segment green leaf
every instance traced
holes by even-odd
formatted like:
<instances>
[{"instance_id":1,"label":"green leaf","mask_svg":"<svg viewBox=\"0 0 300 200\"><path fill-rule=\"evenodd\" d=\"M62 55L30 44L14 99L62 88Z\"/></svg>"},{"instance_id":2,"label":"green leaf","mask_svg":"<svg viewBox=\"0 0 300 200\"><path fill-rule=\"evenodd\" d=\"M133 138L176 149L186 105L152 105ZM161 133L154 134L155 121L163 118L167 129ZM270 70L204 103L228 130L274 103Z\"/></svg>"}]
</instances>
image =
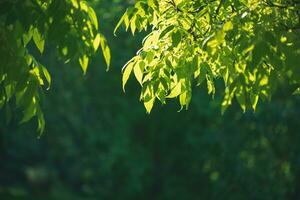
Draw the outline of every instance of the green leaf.
<instances>
[{"instance_id":1,"label":"green leaf","mask_svg":"<svg viewBox=\"0 0 300 200\"><path fill-rule=\"evenodd\" d=\"M135 65L134 68L134 73L137 80L140 84L142 87L143 83L143 73L145 65L146 64L142 61L141 61Z\"/></svg>"},{"instance_id":2,"label":"green leaf","mask_svg":"<svg viewBox=\"0 0 300 200\"><path fill-rule=\"evenodd\" d=\"M128 8L126 11L126 15L124 15L124 22L126 29L127 32L129 27L130 25L130 21L131 23L130 18L131 14L133 13L135 9L133 8Z\"/></svg>"},{"instance_id":3,"label":"green leaf","mask_svg":"<svg viewBox=\"0 0 300 200\"><path fill-rule=\"evenodd\" d=\"M224 32L225 31L228 31L233 29L233 25L231 21L229 21L225 23L223 27Z\"/></svg>"},{"instance_id":4,"label":"green leaf","mask_svg":"<svg viewBox=\"0 0 300 200\"><path fill-rule=\"evenodd\" d=\"M30 26L30 28L27 33L26 31L23 35L23 42L25 47L26 47L28 43L29 43L32 38L33 34L33 30Z\"/></svg>"},{"instance_id":5,"label":"green leaf","mask_svg":"<svg viewBox=\"0 0 300 200\"><path fill-rule=\"evenodd\" d=\"M171 91L171 93L166 97L169 98L174 98L178 96L182 93L182 85L180 81Z\"/></svg>"},{"instance_id":6,"label":"green leaf","mask_svg":"<svg viewBox=\"0 0 300 200\"><path fill-rule=\"evenodd\" d=\"M207 66L209 67L206 63L202 63L200 66L200 72L197 82L197 86L201 85L206 78L207 72Z\"/></svg>"},{"instance_id":7,"label":"green leaf","mask_svg":"<svg viewBox=\"0 0 300 200\"><path fill-rule=\"evenodd\" d=\"M131 18L130 22L130 26L132 34L134 35L136 30L136 15L135 15Z\"/></svg>"},{"instance_id":8,"label":"green leaf","mask_svg":"<svg viewBox=\"0 0 300 200\"><path fill-rule=\"evenodd\" d=\"M149 7L154 8L158 7L157 6L157 4L155 0L148 0L147 2L149 6Z\"/></svg>"},{"instance_id":9,"label":"green leaf","mask_svg":"<svg viewBox=\"0 0 300 200\"><path fill-rule=\"evenodd\" d=\"M155 98L152 98L152 99L146 102L144 102L144 105L148 114L150 114L151 111L153 107L155 100Z\"/></svg>"},{"instance_id":10,"label":"green leaf","mask_svg":"<svg viewBox=\"0 0 300 200\"><path fill-rule=\"evenodd\" d=\"M114 36L116 36L116 33L117 31L124 21L125 17L129 14L127 14L127 9L126 11L118 22L118 23L115 28L113 34L114 32Z\"/></svg>"},{"instance_id":11,"label":"green leaf","mask_svg":"<svg viewBox=\"0 0 300 200\"><path fill-rule=\"evenodd\" d=\"M226 87L225 90L225 92L223 100L221 106L221 111L222 115L224 114L227 109L231 104L232 102L232 100L234 93L235 90L231 91L230 88L230 87Z\"/></svg>"},{"instance_id":12,"label":"green leaf","mask_svg":"<svg viewBox=\"0 0 300 200\"><path fill-rule=\"evenodd\" d=\"M16 104L17 108L22 107L26 107L31 103L33 98L36 96L37 90L38 85L36 83L33 79L33 77L30 77L30 79L26 79L26 83L21 87L22 89L22 90L17 92L16 95Z\"/></svg>"},{"instance_id":13,"label":"green leaf","mask_svg":"<svg viewBox=\"0 0 300 200\"><path fill-rule=\"evenodd\" d=\"M259 98L259 95L252 92L250 94L250 100L252 109L255 111L256 109Z\"/></svg>"},{"instance_id":14,"label":"green leaf","mask_svg":"<svg viewBox=\"0 0 300 200\"><path fill-rule=\"evenodd\" d=\"M38 130L40 137L44 131L45 127L45 121L43 113L41 110L40 106L37 106L37 115L38 125L37 132Z\"/></svg>"},{"instance_id":15,"label":"green leaf","mask_svg":"<svg viewBox=\"0 0 300 200\"><path fill-rule=\"evenodd\" d=\"M236 98L239 104L243 111L244 113L246 110L246 99L244 90L242 86L240 88L236 93Z\"/></svg>"},{"instance_id":16,"label":"green leaf","mask_svg":"<svg viewBox=\"0 0 300 200\"><path fill-rule=\"evenodd\" d=\"M79 1L77 0L71 0L72 4L75 8L78 8L79 6L78 2L79 4Z\"/></svg>"},{"instance_id":17,"label":"green leaf","mask_svg":"<svg viewBox=\"0 0 300 200\"><path fill-rule=\"evenodd\" d=\"M189 104L191 100L191 92L187 91L186 91L179 96L180 104L182 107L182 109L185 105L187 110L189 105Z\"/></svg>"},{"instance_id":18,"label":"green leaf","mask_svg":"<svg viewBox=\"0 0 300 200\"><path fill-rule=\"evenodd\" d=\"M93 42L93 46L95 51L97 51L97 50L99 47L101 40L101 35L98 33L95 38Z\"/></svg>"},{"instance_id":19,"label":"green leaf","mask_svg":"<svg viewBox=\"0 0 300 200\"><path fill-rule=\"evenodd\" d=\"M124 69L122 79L123 90L125 93L125 87L131 73L133 69L135 62L131 62L129 63L125 66L123 67Z\"/></svg>"},{"instance_id":20,"label":"green leaf","mask_svg":"<svg viewBox=\"0 0 300 200\"><path fill-rule=\"evenodd\" d=\"M170 25L172 26L166 26L168 27L164 29L159 36L159 39L163 38L164 36L168 34L168 33L174 29L174 25Z\"/></svg>"},{"instance_id":21,"label":"green leaf","mask_svg":"<svg viewBox=\"0 0 300 200\"><path fill-rule=\"evenodd\" d=\"M83 55L80 59L79 57L79 62L80 64L84 74L86 74L87 69L89 61L89 59L87 55Z\"/></svg>"},{"instance_id":22,"label":"green leaf","mask_svg":"<svg viewBox=\"0 0 300 200\"><path fill-rule=\"evenodd\" d=\"M108 47L107 42L104 36L102 34L100 38L100 39L102 51L107 67L107 71L109 68L111 59L111 55L109 45Z\"/></svg>"},{"instance_id":23,"label":"green leaf","mask_svg":"<svg viewBox=\"0 0 300 200\"><path fill-rule=\"evenodd\" d=\"M40 70L43 74L43 75L46 80L48 84L47 90L48 89L49 89L51 85L51 77L48 71L43 65L39 64L38 66Z\"/></svg>"},{"instance_id":24,"label":"green leaf","mask_svg":"<svg viewBox=\"0 0 300 200\"><path fill-rule=\"evenodd\" d=\"M90 20L91 18L92 23L95 27L96 30L98 30L98 21L97 16L94 10L94 9L89 6L88 9L88 13Z\"/></svg>"},{"instance_id":25,"label":"green leaf","mask_svg":"<svg viewBox=\"0 0 300 200\"><path fill-rule=\"evenodd\" d=\"M207 84L208 94L212 94L214 97L215 92L215 88L213 80L211 79L209 75L206 75Z\"/></svg>"},{"instance_id":26,"label":"green leaf","mask_svg":"<svg viewBox=\"0 0 300 200\"><path fill-rule=\"evenodd\" d=\"M43 37L37 28L34 28L33 33L33 39L36 46L40 52L42 54L44 50L44 47L45 41Z\"/></svg>"},{"instance_id":27,"label":"green leaf","mask_svg":"<svg viewBox=\"0 0 300 200\"><path fill-rule=\"evenodd\" d=\"M23 117L20 122L20 124L24 123L28 121L33 117L35 116L37 110L36 109L36 101L35 97L33 97L30 104L29 103L29 107L28 105L24 111L23 116Z\"/></svg>"},{"instance_id":28,"label":"green leaf","mask_svg":"<svg viewBox=\"0 0 300 200\"><path fill-rule=\"evenodd\" d=\"M253 68L257 68L257 67L261 62L264 57L269 53L269 47L265 41L259 41L255 46L252 52L252 57L251 66L252 70Z\"/></svg>"},{"instance_id":29,"label":"green leaf","mask_svg":"<svg viewBox=\"0 0 300 200\"><path fill-rule=\"evenodd\" d=\"M154 59L155 55L152 51L148 51L150 52L147 52L146 56L146 60L148 64L152 62Z\"/></svg>"},{"instance_id":30,"label":"green leaf","mask_svg":"<svg viewBox=\"0 0 300 200\"><path fill-rule=\"evenodd\" d=\"M172 34L172 41L173 47L177 47L181 40L181 33L178 31L174 31Z\"/></svg>"}]
</instances>

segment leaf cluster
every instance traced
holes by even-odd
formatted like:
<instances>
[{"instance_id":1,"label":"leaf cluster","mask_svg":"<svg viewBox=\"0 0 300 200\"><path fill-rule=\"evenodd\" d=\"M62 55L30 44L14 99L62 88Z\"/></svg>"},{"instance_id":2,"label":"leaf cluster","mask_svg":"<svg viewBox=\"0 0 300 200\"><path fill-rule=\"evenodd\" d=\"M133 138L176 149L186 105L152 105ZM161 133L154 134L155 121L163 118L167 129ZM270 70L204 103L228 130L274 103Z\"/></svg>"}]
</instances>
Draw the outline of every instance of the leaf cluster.
<instances>
[{"instance_id":1,"label":"leaf cluster","mask_svg":"<svg viewBox=\"0 0 300 200\"><path fill-rule=\"evenodd\" d=\"M279 85L292 85L296 90L300 82L300 76L298 64L300 60L300 6L298 1L294 0L285 1L281 0L230 0L226 1L222 0L143 0L136 3L134 7L127 10L121 19L116 29L122 24L133 33L151 28L150 32L143 41L142 47L132 59L124 66L123 75L123 88L132 72L142 87L140 99L144 102L147 112L150 112L156 99L165 104L168 98L179 98L180 105L187 108L191 100L193 86L206 84L208 93L214 96L216 92L216 80L221 79L224 84L222 108L223 113L232 103L232 99L236 99L244 112L248 109L255 110L259 99L270 99L273 93L278 89ZM299 88L294 92L299 94Z\"/></svg>"},{"instance_id":2,"label":"leaf cluster","mask_svg":"<svg viewBox=\"0 0 300 200\"><path fill-rule=\"evenodd\" d=\"M23 118L19 121L22 123L27 121L36 115L38 122L38 132L43 132L45 123L42 111L40 105L40 92L44 89L49 89L51 84L51 77L47 68L40 63L39 58L45 53L45 46L51 46L57 49L58 57L66 63L76 60L81 67L84 73L86 73L90 58L97 50L101 46L107 66L110 66L110 52L106 40L103 35L98 32L99 26L96 14L92 7L86 1L78 0L15 0L13 1L5 0L0 2L0 58L1 62L0 67L0 108L4 107L8 114L11 113L11 107L20 109L23 113Z\"/></svg>"}]
</instances>

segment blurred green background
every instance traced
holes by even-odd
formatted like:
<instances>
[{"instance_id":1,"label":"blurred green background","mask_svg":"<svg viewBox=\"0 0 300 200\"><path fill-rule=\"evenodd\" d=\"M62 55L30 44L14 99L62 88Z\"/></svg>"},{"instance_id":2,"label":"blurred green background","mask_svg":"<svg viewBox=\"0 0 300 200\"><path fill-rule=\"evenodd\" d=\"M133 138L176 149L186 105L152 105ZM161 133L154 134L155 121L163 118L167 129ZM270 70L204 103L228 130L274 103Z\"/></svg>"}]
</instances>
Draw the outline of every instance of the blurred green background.
<instances>
[{"instance_id":1,"label":"blurred green background","mask_svg":"<svg viewBox=\"0 0 300 200\"><path fill-rule=\"evenodd\" d=\"M139 86L132 77L124 94L121 88L121 68L135 53L139 47L144 34L133 37L124 31L119 31L117 38L112 33L118 20L131 1L111 0L96 0L92 2L99 16L101 30L108 39L112 52L112 66L109 72L105 72L105 65L100 51L95 56L86 76L82 76L81 70L77 67L69 66L57 61L55 53L48 47L42 63L48 66L53 78L52 88L44 93L43 108L46 119L46 129L44 134L39 140L37 137L35 120L28 124L18 125L18 116L14 116L10 123L6 124L5 114L1 110L0 143L0 200L18 199L23 200L72 200L126 199L160 200L189 199L222 200L226 199L235 200L253 199L262 200L300 199L300 98L288 96L290 88L282 88L271 102L260 103L256 113L243 113L236 103L222 116L220 112L220 100L217 94L214 100L206 94L205 86L195 89L189 110L177 112L180 108L178 102L173 101L164 106L157 104L151 114L147 115L142 103L138 101L139 97Z\"/></svg>"}]
</instances>

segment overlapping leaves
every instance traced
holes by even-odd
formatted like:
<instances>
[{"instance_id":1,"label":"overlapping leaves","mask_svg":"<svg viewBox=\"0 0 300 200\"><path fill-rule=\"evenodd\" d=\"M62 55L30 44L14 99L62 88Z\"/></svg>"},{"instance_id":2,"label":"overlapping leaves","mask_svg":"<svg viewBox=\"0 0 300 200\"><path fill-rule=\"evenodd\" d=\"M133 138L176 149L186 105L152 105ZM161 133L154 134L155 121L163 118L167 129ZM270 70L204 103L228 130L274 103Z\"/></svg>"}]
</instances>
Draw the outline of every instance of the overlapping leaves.
<instances>
[{"instance_id":1,"label":"overlapping leaves","mask_svg":"<svg viewBox=\"0 0 300 200\"><path fill-rule=\"evenodd\" d=\"M149 35L145 37L142 48L138 52L123 68L123 88L132 73L142 86L141 99L149 113L157 99L164 105L167 98L179 98L180 105L187 108L190 102L194 85L206 84L208 93L214 96L216 89L216 80L220 78L224 81L222 111L231 105L233 97L237 100L243 111L250 109L255 110L259 99L270 99L272 94L282 84L288 84L298 88L300 81L300 76L298 64L300 60L300 20L300 4L295 0L286 1L256 0L247 1L241 0L218 1L204 0L164 0L160 1L154 0L138 1L133 8L127 9L116 28L122 24L133 33L151 28ZM299 88L294 92L299 94Z\"/></svg>"},{"instance_id":2,"label":"overlapping leaves","mask_svg":"<svg viewBox=\"0 0 300 200\"><path fill-rule=\"evenodd\" d=\"M35 57L39 55L35 52L35 48L40 55L44 53L46 43L54 46L58 49L59 57L66 62L76 60L81 67L84 73L86 73L90 58L97 50L101 46L108 67L110 63L110 52L105 39L98 31L98 19L92 7L90 7L86 1L78 0L67 0L63 1L59 0L36 0L10 1L1 1L0 28L0 53L1 59L0 70L0 99L0 107L5 109L9 114L12 108L20 108L23 113L23 117L20 122L26 122L36 115L38 123L38 132L43 132L45 123L42 111L39 103L40 99L40 93L43 88L49 89L51 84L51 77L46 67L41 64Z\"/></svg>"}]
</instances>

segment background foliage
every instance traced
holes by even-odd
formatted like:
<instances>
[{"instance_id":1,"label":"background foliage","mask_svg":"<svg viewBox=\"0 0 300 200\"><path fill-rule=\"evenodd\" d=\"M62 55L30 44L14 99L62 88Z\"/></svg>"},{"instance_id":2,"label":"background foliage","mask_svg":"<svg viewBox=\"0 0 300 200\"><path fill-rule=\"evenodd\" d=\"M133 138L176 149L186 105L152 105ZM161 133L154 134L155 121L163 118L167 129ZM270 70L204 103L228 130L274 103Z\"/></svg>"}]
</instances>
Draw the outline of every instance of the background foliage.
<instances>
[{"instance_id":1,"label":"background foliage","mask_svg":"<svg viewBox=\"0 0 300 200\"><path fill-rule=\"evenodd\" d=\"M44 111L46 123L45 132L41 139L36 139L36 123L33 119L28 123L19 125L20 113L12 116L12 120L7 125L5 110L1 110L0 147L0 199L7 200L16 199L83 200L106 199L221 199L239 200L248 199L287 199L300 199L300 166L299 123L300 101L298 96L290 97L295 87L285 84L280 86L270 102L259 104L255 114L251 112L241 113L238 103L234 101L231 109L222 116L220 112L220 105L223 100L220 94L212 100L205 90L206 85L200 85L198 89L194 90L189 111L176 112L180 107L172 101L166 105L154 107L151 115L147 115L142 105L137 101L140 87L134 80L128 79L125 95L120 88L121 84L120 76L121 66L134 55L145 35L132 36L120 31L117 38L112 36L114 26L132 1L106 0L90 1L100 19L99 27L107 37L113 56L110 72L105 74L105 64L99 53L89 61L91 66L84 77L82 70L71 63L67 64L57 60L57 54L45 43L45 56L40 57L40 62L47 66L52 78L51 90L45 90L41 107Z\"/></svg>"}]
</instances>

